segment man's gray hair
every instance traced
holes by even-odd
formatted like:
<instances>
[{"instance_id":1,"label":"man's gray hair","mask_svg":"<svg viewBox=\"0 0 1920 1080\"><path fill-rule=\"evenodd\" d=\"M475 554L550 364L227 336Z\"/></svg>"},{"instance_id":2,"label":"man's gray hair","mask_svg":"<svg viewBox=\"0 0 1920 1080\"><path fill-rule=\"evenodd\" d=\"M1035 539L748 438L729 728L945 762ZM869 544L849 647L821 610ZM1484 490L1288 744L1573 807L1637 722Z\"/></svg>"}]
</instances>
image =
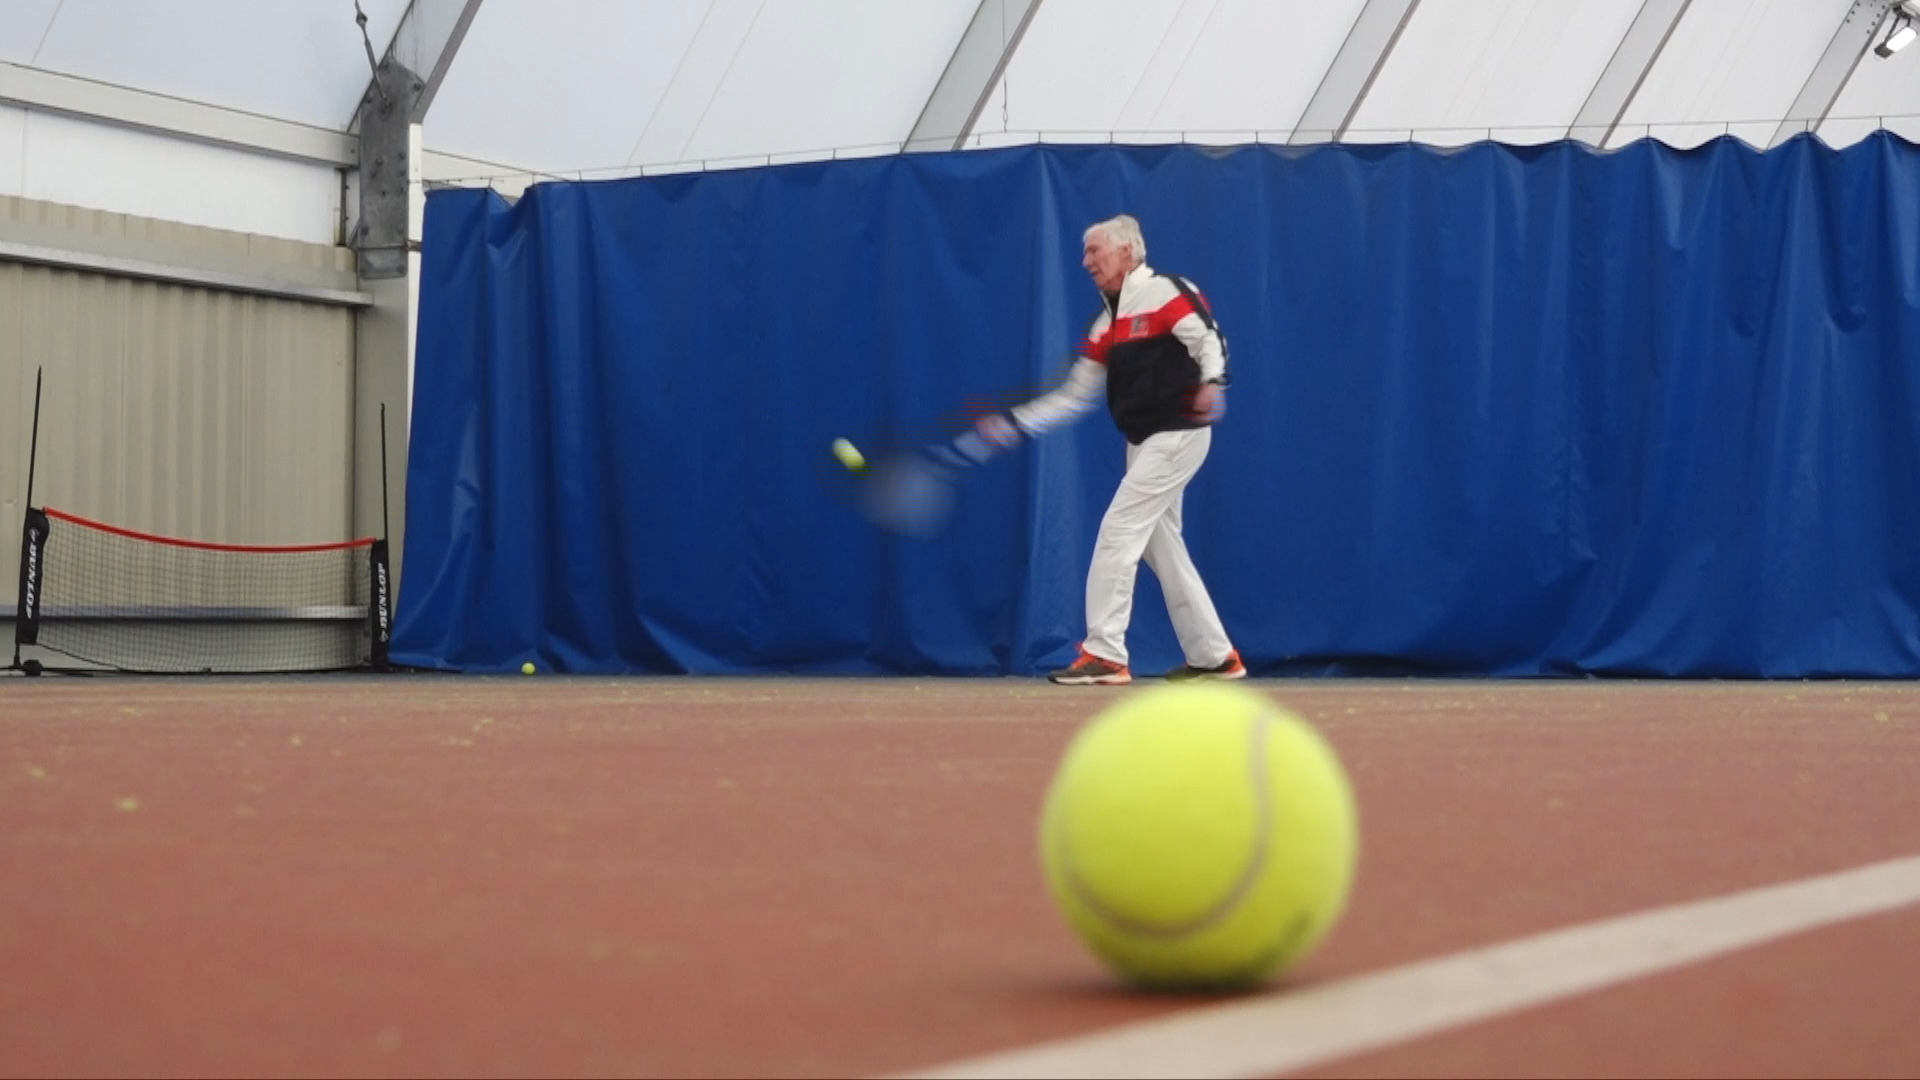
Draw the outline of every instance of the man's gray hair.
<instances>
[{"instance_id":1,"label":"man's gray hair","mask_svg":"<svg viewBox=\"0 0 1920 1080\"><path fill-rule=\"evenodd\" d=\"M1083 235L1083 244L1097 235L1103 235L1112 245L1130 248L1137 262L1145 263L1147 251L1146 243L1138 221L1130 215L1121 214L1090 226Z\"/></svg>"}]
</instances>

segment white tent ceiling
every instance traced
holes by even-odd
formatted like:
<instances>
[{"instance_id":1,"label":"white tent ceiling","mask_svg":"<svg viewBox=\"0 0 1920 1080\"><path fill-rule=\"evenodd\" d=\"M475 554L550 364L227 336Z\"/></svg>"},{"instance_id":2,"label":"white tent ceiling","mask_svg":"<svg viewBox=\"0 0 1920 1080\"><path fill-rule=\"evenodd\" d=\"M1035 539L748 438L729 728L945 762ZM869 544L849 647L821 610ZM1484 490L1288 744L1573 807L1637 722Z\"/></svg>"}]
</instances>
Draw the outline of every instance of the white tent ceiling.
<instances>
[{"instance_id":1,"label":"white tent ceiling","mask_svg":"<svg viewBox=\"0 0 1920 1080\"><path fill-rule=\"evenodd\" d=\"M1205 0L1103 4L1098 0L1043 0L979 129L983 137L1100 138L1115 133L1161 137L1191 132L1196 141L1214 141L1262 131L1287 131L1299 117L1363 5L1363 0L1265 3Z\"/></svg>"},{"instance_id":2,"label":"white tent ceiling","mask_svg":"<svg viewBox=\"0 0 1920 1080\"><path fill-rule=\"evenodd\" d=\"M352 0L0 0L6 11L0 22L0 62L325 127L344 129L369 81L369 67ZM394 33L408 0L361 0L376 49L383 49Z\"/></svg>"},{"instance_id":3,"label":"white tent ceiling","mask_svg":"<svg viewBox=\"0 0 1920 1080\"><path fill-rule=\"evenodd\" d=\"M1804 82L1853 4L1848 0L1693 0L1686 17L1675 29L1667 48L1676 57L1690 57L1688 64L1662 63L1653 68L1622 120L1627 124L1672 129L1674 141L1689 143L1727 132L1761 144L1791 107ZM1858 66L1870 68L1888 63L1868 53ZM1920 69L1912 61L1920 58L1900 55L1898 67ZM1908 80L1907 87L1920 92L1920 81ZM1920 106L1909 105L1907 111L1920 111Z\"/></svg>"},{"instance_id":4,"label":"white tent ceiling","mask_svg":"<svg viewBox=\"0 0 1920 1080\"><path fill-rule=\"evenodd\" d=\"M1357 138L1405 139L1413 129L1483 139L1491 129L1506 141L1532 143L1563 137L1642 5L1614 0L1563 0L1559 3L1485 3L1478 0L1426 0L1417 9L1354 123Z\"/></svg>"},{"instance_id":5,"label":"white tent ceiling","mask_svg":"<svg viewBox=\"0 0 1920 1080\"><path fill-rule=\"evenodd\" d=\"M584 175L897 150L904 144L981 3L977 0L483 0L423 126L427 148L516 171ZM1641 69L1609 146L1648 135L1682 146L1730 133L1764 147L1774 138L1848 19L1880 20L1889 0L1416 0L1371 0L1409 13L1346 124L1347 141L1542 142L1565 137L1645 9L1672 12L1651 64ZM1040 0L966 144L1089 140L1285 141L1294 135L1370 0ZM371 41L363 44L352 0L5 0L0 63L345 131L368 82L367 47L384 54L409 0L360 0ZM1920 46L1883 59L1867 51L1851 69L1817 131L1840 146L1882 127L1920 141ZM1027 0L992 0L1016 27Z\"/></svg>"},{"instance_id":6,"label":"white tent ceiling","mask_svg":"<svg viewBox=\"0 0 1920 1080\"><path fill-rule=\"evenodd\" d=\"M450 152L553 172L616 168L633 165L817 151L880 144L895 150L914 122L973 13L974 0L632 0L485 0L426 120L427 143Z\"/></svg>"}]
</instances>

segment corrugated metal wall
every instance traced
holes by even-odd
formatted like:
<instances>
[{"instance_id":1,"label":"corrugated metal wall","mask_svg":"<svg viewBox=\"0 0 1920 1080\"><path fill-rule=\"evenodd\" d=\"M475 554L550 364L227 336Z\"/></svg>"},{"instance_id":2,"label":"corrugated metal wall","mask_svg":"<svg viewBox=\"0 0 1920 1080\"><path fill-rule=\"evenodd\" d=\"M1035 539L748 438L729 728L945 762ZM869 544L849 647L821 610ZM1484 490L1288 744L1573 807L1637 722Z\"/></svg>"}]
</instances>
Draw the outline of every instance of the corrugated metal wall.
<instances>
[{"instance_id":1,"label":"corrugated metal wall","mask_svg":"<svg viewBox=\"0 0 1920 1080\"><path fill-rule=\"evenodd\" d=\"M45 370L33 502L134 529L185 538L238 543L319 543L352 537L354 312L347 307L0 260L0 537L8 554L0 591L10 614L16 586L13 564L25 504L36 368ZM124 237L244 259L256 266L316 267L352 272L352 253L346 250L0 197L0 222L25 222L82 235Z\"/></svg>"}]
</instances>

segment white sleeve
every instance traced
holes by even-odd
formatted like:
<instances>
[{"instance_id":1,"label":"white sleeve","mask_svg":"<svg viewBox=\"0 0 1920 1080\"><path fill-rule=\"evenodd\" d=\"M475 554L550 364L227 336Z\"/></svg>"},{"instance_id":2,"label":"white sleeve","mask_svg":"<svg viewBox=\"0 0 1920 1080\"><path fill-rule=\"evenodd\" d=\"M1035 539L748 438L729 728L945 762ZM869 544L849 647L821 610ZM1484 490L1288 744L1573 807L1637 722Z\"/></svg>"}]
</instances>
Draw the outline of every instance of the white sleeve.
<instances>
[{"instance_id":1,"label":"white sleeve","mask_svg":"<svg viewBox=\"0 0 1920 1080\"><path fill-rule=\"evenodd\" d=\"M1198 314L1190 313L1178 321L1173 328L1174 335L1186 348L1200 368L1200 381L1205 382L1222 377L1225 371L1225 357L1218 332L1208 327Z\"/></svg>"},{"instance_id":2,"label":"white sleeve","mask_svg":"<svg viewBox=\"0 0 1920 1080\"><path fill-rule=\"evenodd\" d=\"M1029 437L1036 436L1077 419L1093 408L1103 396L1107 374L1105 366L1091 359L1083 357L1076 360L1062 385L1048 393L1010 410L1015 424Z\"/></svg>"}]
</instances>

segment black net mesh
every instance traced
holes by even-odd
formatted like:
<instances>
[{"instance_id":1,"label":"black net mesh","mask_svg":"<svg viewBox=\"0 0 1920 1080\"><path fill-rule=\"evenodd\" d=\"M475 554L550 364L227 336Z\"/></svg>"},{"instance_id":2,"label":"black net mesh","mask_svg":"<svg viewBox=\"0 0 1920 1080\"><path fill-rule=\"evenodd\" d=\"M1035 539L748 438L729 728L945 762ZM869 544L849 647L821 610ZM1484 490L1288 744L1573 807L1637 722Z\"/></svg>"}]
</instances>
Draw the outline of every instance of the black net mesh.
<instances>
[{"instance_id":1,"label":"black net mesh","mask_svg":"<svg viewBox=\"0 0 1920 1080\"><path fill-rule=\"evenodd\" d=\"M32 631L37 647L111 670L150 673L252 673L342 670L371 665L377 627L369 611L375 578L376 541L365 539L335 544L267 547L201 543L141 534L47 509Z\"/></svg>"}]
</instances>

